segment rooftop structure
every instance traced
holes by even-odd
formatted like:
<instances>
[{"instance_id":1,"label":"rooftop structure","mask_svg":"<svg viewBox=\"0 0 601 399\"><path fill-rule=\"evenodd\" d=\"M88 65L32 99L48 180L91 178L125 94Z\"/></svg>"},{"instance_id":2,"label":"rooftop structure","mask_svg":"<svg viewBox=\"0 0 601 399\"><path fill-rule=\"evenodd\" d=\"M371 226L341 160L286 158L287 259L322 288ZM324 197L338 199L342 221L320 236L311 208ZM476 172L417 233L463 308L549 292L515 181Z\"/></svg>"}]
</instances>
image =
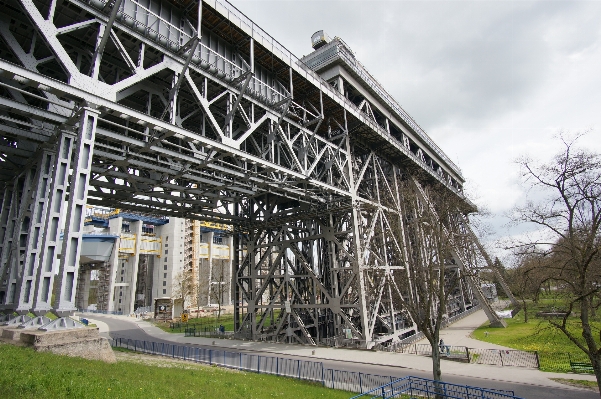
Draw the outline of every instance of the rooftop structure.
<instances>
[{"instance_id":1,"label":"rooftop structure","mask_svg":"<svg viewBox=\"0 0 601 399\"><path fill-rule=\"evenodd\" d=\"M321 30L312 36L313 47L315 51L301 59L307 66L318 73L323 79L327 81L371 119L392 138L391 142L399 142L405 147L404 156L419 164L427 170L432 170L444 179L454 188L461 191L464 180L460 170L415 121L368 71L362 63L356 58L355 54L345 42L339 37L332 39Z\"/></svg>"}]
</instances>

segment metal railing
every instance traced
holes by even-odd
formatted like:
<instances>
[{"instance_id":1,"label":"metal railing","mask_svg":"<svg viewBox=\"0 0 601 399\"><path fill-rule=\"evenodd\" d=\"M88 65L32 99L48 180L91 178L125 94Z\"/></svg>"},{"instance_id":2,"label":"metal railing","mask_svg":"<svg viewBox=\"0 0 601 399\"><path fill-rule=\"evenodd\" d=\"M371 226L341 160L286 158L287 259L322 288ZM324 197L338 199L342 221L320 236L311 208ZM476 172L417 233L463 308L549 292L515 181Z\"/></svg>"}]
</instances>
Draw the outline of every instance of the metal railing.
<instances>
[{"instance_id":1,"label":"metal railing","mask_svg":"<svg viewBox=\"0 0 601 399\"><path fill-rule=\"evenodd\" d=\"M232 23L248 34L277 57L292 67L296 72L332 98L336 102L353 110L363 117L363 122L391 142L398 143L398 148L407 156L421 166L433 177L455 192L463 196L460 190L435 171L419 157L413 153L381 126L371 119L353 103L337 90L333 88L320 76L278 42L259 27L234 6L224 0L207 0L206 3L223 15ZM133 8L122 5L117 15L120 22L157 43L171 52L176 52L192 38L192 34L181 29L157 14L149 10L137 0L129 0ZM245 69L201 43L197 48L192 58L192 63L214 74L219 78L230 82L239 76ZM288 96L288 92L282 92L253 76L250 86L247 93L272 106ZM407 124L412 127L419 136L461 177L461 171L432 141L407 113L408 120ZM109 0L81 0L93 7L104 11ZM153 22L148 17L146 22L138 19L136 10L141 10L146 16L152 16ZM166 32L160 33L153 28L155 24L165 27ZM388 97L393 98L384 91Z\"/></svg>"},{"instance_id":2,"label":"metal railing","mask_svg":"<svg viewBox=\"0 0 601 399\"><path fill-rule=\"evenodd\" d=\"M405 123L411 127L416 133L441 159L445 161L450 168L454 170L457 174L461 175L461 171L459 167L452 162L417 123L396 101L354 56L346 43L340 40L339 53L346 63L397 113Z\"/></svg>"},{"instance_id":3,"label":"metal railing","mask_svg":"<svg viewBox=\"0 0 601 399\"><path fill-rule=\"evenodd\" d=\"M100 310L84 309L77 309L77 312L84 313L104 314L121 315L123 315L123 312L119 311Z\"/></svg>"},{"instance_id":4,"label":"metal railing","mask_svg":"<svg viewBox=\"0 0 601 399\"><path fill-rule=\"evenodd\" d=\"M421 331L415 334L400 341L388 344L377 344L375 349L381 351L404 353L409 348L413 347L415 342L424 338L424 335ZM481 305L477 305L464 312L458 314L449 318L443 322L443 328L452 324L457 321L462 319L474 313L482 308Z\"/></svg>"},{"instance_id":5,"label":"metal railing","mask_svg":"<svg viewBox=\"0 0 601 399\"><path fill-rule=\"evenodd\" d=\"M234 332L230 331L219 331L219 326L206 326L195 327L197 326L188 327L184 329L184 337L202 337L209 338L230 339L234 339Z\"/></svg>"},{"instance_id":6,"label":"metal railing","mask_svg":"<svg viewBox=\"0 0 601 399\"><path fill-rule=\"evenodd\" d=\"M350 348L364 348L368 347L374 342L358 339L352 338L348 338L343 335L338 336L326 338L322 338L318 345L323 346L331 347Z\"/></svg>"},{"instance_id":7,"label":"metal railing","mask_svg":"<svg viewBox=\"0 0 601 399\"><path fill-rule=\"evenodd\" d=\"M404 394L413 397L461 399L500 399L507 398L520 399L510 391L493 390L463 385L454 384L416 377L408 376L397 380L351 398L352 399L363 397L388 399L399 397Z\"/></svg>"},{"instance_id":8,"label":"metal railing","mask_svg":"<svg viewBox=\"0 0 601 399\"><path fill-rule=\"evenodd\" d=\"M215 349L210 349L159 342L143 341L116 337L110 342L113 347L123 348L147 354L165 356L195 362L252 372L283 376L320 383L325 387L359 393L365 393L399 380L397 377L346 371L325 368L323 362L318 362L252 354L232 352ZM506 396L482 396L482 398L513 398L513 391L503 391ZM475 389L485 392L501 392L480 388L464 387L468 389Z\"/></svg>"},{"instance_id":9,"label":"metal railing","mask_svg":"<svg viewBox=\"0 0 601 399\"><path fill-rule=\"evenodd\" d=\"M459 320L460 320L482 309L482 305L476 305L468 310L451 317L443 322L443 328L448 326Z\"/></svg>"},{"instance_id":10,"label":"metal railing","mask_svg":"<svg viewBox=\"0 0 601 399\"><path fill-rule=\"evenodd\" d=\"M432 176L457 193L461 194L460 190L453 186L418 157L409 150L406 150L403 144L389 133L382 127L368 117L353 103L336 89L335 89L313 70L289 51L275 39L258 26L236 7L224 0L206 0L208 4L224 16L233 24L248 34L277 57L292 67L295 71L337 102L344 105L363 116L363 122L392 142L398 142L401 149L405 149L403 152L417 163L423 166ZM454 172L461 176L461 171L427 135L419 125L404 111L398 111L401 116L406 115L406 123L414 129L417 135L423 139L449 166ZM381 89L389 99L396 104L395 109L403 110L386 91Z\"/></svg>"},{"instance_id":11,"label":"metal railing","mask_svg":"<svg viewBox=\"0 0 601 399\"><path fill-rule=\"evenodd\" d=\"M457 360L464 360L470 363L502 366L532 368L540 368L539 354L535 351L509 350L503 349L486 349L472 348L461 346L443 345L440 349L441 358ZM405 348L404 353L426 356L432 356L432 348L430 344L414 344Z\"/></svg>"}]
</instances>

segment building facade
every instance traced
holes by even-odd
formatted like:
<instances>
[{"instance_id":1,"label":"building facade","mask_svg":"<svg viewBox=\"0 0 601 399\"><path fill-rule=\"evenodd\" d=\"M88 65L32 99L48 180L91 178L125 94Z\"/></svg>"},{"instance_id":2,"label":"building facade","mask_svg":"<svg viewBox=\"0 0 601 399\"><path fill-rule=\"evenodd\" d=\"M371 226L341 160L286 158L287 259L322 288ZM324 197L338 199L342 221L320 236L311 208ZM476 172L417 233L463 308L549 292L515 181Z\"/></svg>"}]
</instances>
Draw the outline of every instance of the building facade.
<instances>
[{"instance_id":1,"label":"building facade","mask_svg":"<svg viewBox=\"0 0 601 399\"><path fill-rule=\"evenodd\" d=\"M230 290L218 289L224 283L228 288L231 277L232 259L231 235L227 236L229 229L223 225L177 218L163 218L137 213L125 212L118 209L89 208L86 218L77 289L77 307L83 309L91 307L97 310L129 314L140 308L152 308L157 299L174 300L184 298L186 308L205 306L220 302L223 306L231 303Z\"/></svg>"}]
</instances>

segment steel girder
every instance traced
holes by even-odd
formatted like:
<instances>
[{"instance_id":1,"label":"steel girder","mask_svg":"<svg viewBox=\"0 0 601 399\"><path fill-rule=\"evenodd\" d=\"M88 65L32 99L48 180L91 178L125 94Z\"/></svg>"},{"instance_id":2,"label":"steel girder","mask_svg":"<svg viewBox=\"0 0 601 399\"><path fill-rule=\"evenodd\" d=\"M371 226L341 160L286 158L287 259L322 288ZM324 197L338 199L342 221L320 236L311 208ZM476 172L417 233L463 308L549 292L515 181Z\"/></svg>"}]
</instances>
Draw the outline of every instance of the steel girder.
<instances>
[{"instance_id":1,"label":"steel girder","mask_svg":"<svg viewBox=\"0 0 601 399\"><path fill-rule=\"evenodd\" d=\"M70 289L77 280L76 258L79 246L78 209L93 204L172 216L215 221L234 225L235 265L231 287L236 306L237 332L248 337L318 343L345 335L365 345L400 339L415 332L415 325L395 299L394 279L407 279L408 242L390 233L391 220L404 218L398 180L419 174L419 185L454 192L469 211L474 207L459 192L461 175L443 175L426 164L418 149L394 138L367 113L344 97L228 4L220 1L190 2L186 7L164 0L127 0L112 2L101 0L2 0L0 36L0 179L5 185L2 200L2 272L17 260L8 248L14 246L16 225L30 233L34 227L42 228L43 251L32 270L11 266L11 274L33 284L29 290L21 281L19 289L34 295L20 295L21 311L71 311L75 297ZM26 166L35 167L44 151L55 151L49 196L44 202L45 224L26 226L19 223L22 212L15 207L25 188L21 174ZM53 228L63 214L63 207L69 207L62 260L56 259L57 238ZM472 270L486 258L468 259L468 252L482 247L476 244L464 253L464 270ZM466 286L460 299L463 310L475 303L473 294ZM56 305L48 303L56 271L60 281ZM4 289L4 306L16 308L16 300ZM73 171L70 185L59 177L64 167ZM63 154L65 137L74 139Z\"/></svg>"}]
</instances>

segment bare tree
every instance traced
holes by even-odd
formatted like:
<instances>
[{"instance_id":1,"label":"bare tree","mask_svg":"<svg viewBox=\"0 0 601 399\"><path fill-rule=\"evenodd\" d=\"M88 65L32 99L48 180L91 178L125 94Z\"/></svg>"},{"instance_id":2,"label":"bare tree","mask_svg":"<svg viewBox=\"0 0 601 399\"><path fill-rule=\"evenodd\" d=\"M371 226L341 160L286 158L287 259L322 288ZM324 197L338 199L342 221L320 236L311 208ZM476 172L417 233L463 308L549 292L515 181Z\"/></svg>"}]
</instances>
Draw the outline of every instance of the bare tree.
<instances>
[{"instance_id":1,"label":"bare tree","mask_svg":"<svg viewBox=\"0 0 601 399\"><path fill-rule=\"evenodd\" d=\"M538 257L528 256L522 258L518 266L508 271L508 281L510 285L511 291L520 301L524 314L524 322L528 323L529 319L528 308L528 301L532 301L537 302L542 285L548 280L548 275L544 273L544 260Z\"/></svg>"},{"instance_id":2,"label":"bare tree","mask_svg":"<svg viewBox=\"0 0 601 399\"><path fill-rule=\"evenodd\" d=\"M230 287L230 277L229 262L221 260L214 262L212 266L212 274L210 283L209 294L211 301L218 305L218 320L220 319L223 303L224 305L226 295L229 291Z\"/></svg>"},{"instance_id":3,"label":"bare tree","mask_svg":"<svg viewBox=\"0 0 601 399\"><path fill-rule=\"evenodd\" d=\"M172 299L182 299L183 303L183 309L186 309L186 304L192 304L196 295L196 287L195 282L193 276L192 270L182 270L173 278L172 283Z\"/></svg>"},{"instance_id":4,"label":"bare tree","mask_svg":"<svg viewBox=\"0 0 601 399\"><path fill-rule=\"evenodd\" d=\"M447 308L450 299L460 288L461 271L454 258L452 237L459 214L460 200L455 193L446 193L438 192L435 197L427 195L425 190L416 181L409 179L401 183L400 191L402 196L400 213L395 217L389 216L391 233L401 238L405 248L406 277L395 281L397 291L396 300L402 309L406 310L432 347L433 379L439 381L442 377L440 362L441 358L439 342L441 329L448 313Z\"/></svg>"},{"instance_id":5,"label":"bare tree","mask_svg":"<svg viewBox=\"0 0 601 399\"><path fill-rule=\"evenodd\" d=\"M599 264L601 245L600 229L601 219L601 155L575 147L579 137L567 138L561 133L559 137L563 147L562 151L546 163L538 163L527 158L521 159L519 163L523 170L523 183L530 188L530 196L538 196L537 200L531 200L513 212L513 221L534 225L537 229L536 234L515 243L511 246L522 254L548 259L547 266L565 294L567 311L564 317L559 320L551 320L550 324L560 330L579 348L587 355L591 362L600 388L601 388L601 346L598 335L591 322L600 303L601 275ZM574 311L580 320L576 322L570 316ZM579 329L581 334L574 334L574 328Z\"/></svg>"}]
</instances>

